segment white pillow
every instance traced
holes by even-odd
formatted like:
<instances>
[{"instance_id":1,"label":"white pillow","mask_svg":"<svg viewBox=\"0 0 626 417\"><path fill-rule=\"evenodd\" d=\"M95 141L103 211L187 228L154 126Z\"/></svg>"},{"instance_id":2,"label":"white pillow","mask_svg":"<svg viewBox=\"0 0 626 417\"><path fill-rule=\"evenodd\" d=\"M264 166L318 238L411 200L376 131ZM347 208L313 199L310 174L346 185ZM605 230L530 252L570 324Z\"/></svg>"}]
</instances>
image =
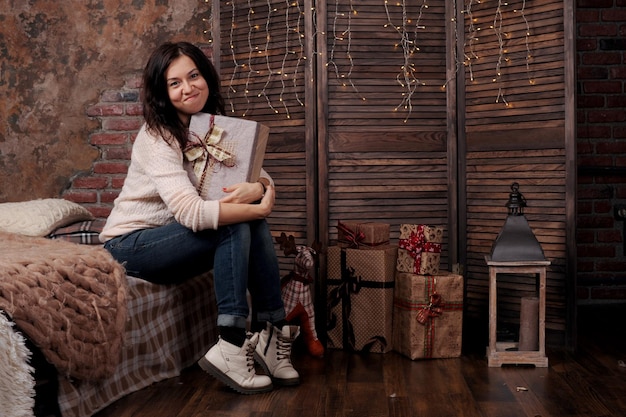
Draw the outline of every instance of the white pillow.
<instances>
[{"instance_id":1,"label":"white pillow","mask_svg":"<svg viewBox=\"0 0 626 417\"><path fill-rule=\"evenodd\" d=\"M57 228L66 226L77 221L92 220L93 218L92 214L85 208L76 203L64 199L48 198L21 202L0 203L0 231L14 233L31 236L47 236Z\"/></svg>"}]
</instances>

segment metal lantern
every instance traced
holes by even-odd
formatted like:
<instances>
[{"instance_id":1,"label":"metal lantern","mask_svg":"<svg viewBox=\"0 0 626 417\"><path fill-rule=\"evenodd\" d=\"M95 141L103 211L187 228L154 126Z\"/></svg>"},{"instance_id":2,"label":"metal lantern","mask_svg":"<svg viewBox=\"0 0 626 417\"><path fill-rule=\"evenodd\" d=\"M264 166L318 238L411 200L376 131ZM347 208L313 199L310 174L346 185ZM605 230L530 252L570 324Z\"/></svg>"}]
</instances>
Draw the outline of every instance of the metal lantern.
<instances>
[{"instance_id":1,"label":"metal lantern","mask_svg":"<svg viewBox=\"0 0 626 417\"><path fill-rule=\"evenodd\" d=\"M527 204L525 199L519 190L519 184L515 181L511 186L511 192L509 196L509 200L506 205L508 209L508 215L504 225L492 247L491 256L491 260L497 262L532 261L542 261L546 260L544 253L542 248L530 227L523 213L523 209Z\"/></svg>"}]
</instances>

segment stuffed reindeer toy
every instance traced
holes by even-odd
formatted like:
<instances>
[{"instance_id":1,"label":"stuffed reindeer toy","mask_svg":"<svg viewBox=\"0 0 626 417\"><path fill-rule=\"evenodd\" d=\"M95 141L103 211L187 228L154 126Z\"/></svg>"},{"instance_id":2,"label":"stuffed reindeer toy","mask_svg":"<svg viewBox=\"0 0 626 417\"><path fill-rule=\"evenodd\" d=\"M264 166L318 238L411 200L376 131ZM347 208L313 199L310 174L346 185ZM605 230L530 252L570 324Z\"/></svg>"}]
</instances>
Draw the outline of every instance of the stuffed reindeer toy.
<instances>
[{"instance_id":1,"label":"stuffed reindeer toy","mask_svg":"<svg viewBox=\"0 0 626 417\"><path fill-rule=\"evenodd\" d=\"M319 357L324 356L324 348L317 336L315 325L315 315L310 286L313 281L312 272L315 266L317 251L312 247L296 245L292 234L288 237L283 232L277 241L286 256L295 255L294 269L281 280L281 292L286 314L286 321L291 322L299 322L307 349L312 356ZM319 249L319 245L313 244L313 246Z\"/></svg>"}]
</instances>

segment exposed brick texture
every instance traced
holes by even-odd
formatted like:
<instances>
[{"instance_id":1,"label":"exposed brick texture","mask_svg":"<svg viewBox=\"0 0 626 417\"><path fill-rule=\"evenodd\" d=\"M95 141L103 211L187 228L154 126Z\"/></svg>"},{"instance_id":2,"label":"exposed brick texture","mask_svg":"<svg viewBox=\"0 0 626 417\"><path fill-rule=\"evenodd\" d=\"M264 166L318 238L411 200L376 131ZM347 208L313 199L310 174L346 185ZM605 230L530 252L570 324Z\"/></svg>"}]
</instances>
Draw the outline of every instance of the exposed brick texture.
<instances>
[{"instance_id":1,"label":"exposed brick texture","mask_svg":"<svg viewBox=\"0 0 626 417\"><path fill-rule=\"evenodd\" d=\"M87 109L87 115L96 118L99 122L100 128L89 136L89 143L100 150L100 157L94 162L92 172L74 179L69 190L64 194L64 198L79 202L90 209L93 214L98 217L107 217L110 213L114 201L121 189L130 161L132 142L143 121L140 99L140 75L131 74L128 78L123 88L118 91L112 90L105 91L101 94L100 101Z\"/></svg>"},{"instance_id":2,"label":"exposed brick texture","mask_svg":"<svg viewBox=\"0 0 626 417\"><path fill-rule=\"evenodd\" d=\"M624 247L625 222L615 217L615 207L626 206L626 101L626 62L626 0L578 0L576 13L577 19L577 99L578 131L577 146L579 175L578 180L577 265L578 301L582 303L622 300L626 300L626 258Z\"/></svg>"}]
</instances>

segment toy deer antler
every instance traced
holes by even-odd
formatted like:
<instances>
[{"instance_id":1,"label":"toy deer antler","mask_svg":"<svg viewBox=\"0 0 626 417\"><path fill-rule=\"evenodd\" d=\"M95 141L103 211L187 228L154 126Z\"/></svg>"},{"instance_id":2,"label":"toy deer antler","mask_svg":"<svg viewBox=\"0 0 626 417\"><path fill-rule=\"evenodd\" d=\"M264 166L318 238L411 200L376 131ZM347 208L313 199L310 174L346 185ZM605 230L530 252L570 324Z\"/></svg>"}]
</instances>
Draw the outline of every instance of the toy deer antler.
<instances>
[{"instance_id":1,"label":"toy deer antler","mask_svg":"<svg viewBox=\"0 0 626 417\"><path fill-rule=\"evenodd\" d=\"M276 238L277 243L279 243L281 248L286 256L293 255L297 255L298 251L295 242L294 236L292 235L287 236L283 231L280 237Z\"/></svg>"}]
</instances>

